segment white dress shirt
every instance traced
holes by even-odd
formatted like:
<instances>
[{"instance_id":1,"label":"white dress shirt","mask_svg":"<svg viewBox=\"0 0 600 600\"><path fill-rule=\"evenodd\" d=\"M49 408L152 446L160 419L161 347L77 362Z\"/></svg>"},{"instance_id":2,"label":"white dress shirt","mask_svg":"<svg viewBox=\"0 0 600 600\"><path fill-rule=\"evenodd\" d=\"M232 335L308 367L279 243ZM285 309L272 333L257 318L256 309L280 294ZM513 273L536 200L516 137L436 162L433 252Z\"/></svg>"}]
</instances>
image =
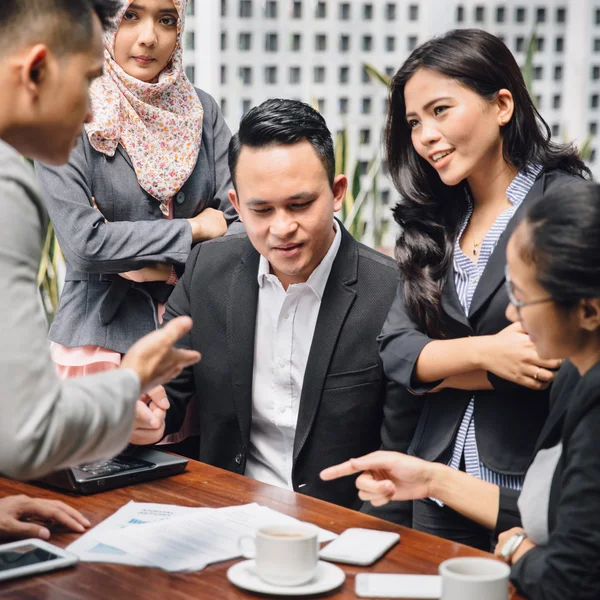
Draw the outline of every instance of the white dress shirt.
<instances>
[{"instance_id":1,"label":"white dress shirt","mask_svg":"<svg viewBox=\"0 0 600 600\"><path fill-rule=\"evenodd\" d=\"M292 489L292 469L294 440L305 371L323 295L330 272L341 242L341 230L333 224L336 231L334 239L326 255L305 283L291 284L286 291L277 277L270 272L270 265L264 257L260 257L258 276L259 293L258 300L254 353L252 418L249 450L245 473L248 477L277 486Z\"/></svg>"}]
</instances>

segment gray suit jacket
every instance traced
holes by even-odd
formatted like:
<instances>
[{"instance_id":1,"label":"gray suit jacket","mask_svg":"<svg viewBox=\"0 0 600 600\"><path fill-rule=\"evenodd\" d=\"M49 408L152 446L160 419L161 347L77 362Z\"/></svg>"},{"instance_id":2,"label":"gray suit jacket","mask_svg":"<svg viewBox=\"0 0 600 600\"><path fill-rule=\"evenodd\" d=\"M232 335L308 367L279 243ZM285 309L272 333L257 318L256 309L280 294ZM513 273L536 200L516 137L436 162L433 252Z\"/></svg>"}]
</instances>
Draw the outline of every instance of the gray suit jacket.
<instances>
[{"instance_id":1,"label":"gray suit jacket","mask_svg":"<svg viewBox=\"0 0 600 600\"><path fill-rule=\"evenodd\" d=\"M134 419L135 403L140 391L138 376L132 370L119 370L96 376L59 382L49 355L44 319L41 310L37 286L37 273L47 219L32 170L12 147L0 140L0 203L3 209L0 224L0 333L0 472L5 475L26 479L40 476L61 467L115 455L126 445Z\"/></svg>"},{"instance_id":2,"label":"gray suit jacket","mask_svg":"<svg viewBox=\"0 0 600 600\"><path fill-rule=\"evenodd\" d=\"M123 353L139 338L157 328L155 302L165 302L173 288L161 282L136 284L119 277L118 273L136 270L159 263L171 263L182 272L192 246L191 226L185 221L208 207L225 210L229 222L238 219L228 200L227 190L232 187L227 160L230 132L214 99L203 91L197 90L204 109L202 142L196 167L174 200L174 221L165 220L159 208L159 202L141 188L129 157L121 145L112 158L93 150L85 133L80 139L68 164L62 167L50 167L37 163L36 170L44 191L44 199L67 262L66 280L57 314L50 330L49 339L69 347L95 345ZM93 196L101 212L93 207Z\"/></svg>"}]
</instances>

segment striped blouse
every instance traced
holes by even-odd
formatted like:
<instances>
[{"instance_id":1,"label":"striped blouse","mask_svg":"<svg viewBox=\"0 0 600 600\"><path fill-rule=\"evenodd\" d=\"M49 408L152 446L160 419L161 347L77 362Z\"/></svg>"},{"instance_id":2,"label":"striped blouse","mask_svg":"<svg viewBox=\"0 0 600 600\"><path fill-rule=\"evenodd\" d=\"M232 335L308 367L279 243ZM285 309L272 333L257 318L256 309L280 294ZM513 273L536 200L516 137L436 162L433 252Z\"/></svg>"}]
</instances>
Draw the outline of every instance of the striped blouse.
<instances>
[{"instance_id":1,"label":"striped blouse","mask_svg":"<svg viewBox=\"0 0 600 600\"><path fill-rule=\"evenodd\" d=\"M458 297L465 313L468 317L474 292L490 257L507 225L533 185L543 167L534 164L527 167L519 172L507 189L506 194L511 206L500 214L480 245L479 256L476 264L463 253L459 243L463 233L472 215L473 205L470 199L469 208L464 218L455 244L453 261L454 271L454 279ZM474 413L476 398L476 393L471 399L465 412L455 440L451 458L447 464L456 469L460 468L461 458L464 458L466 472L485 481L504 487L519 490L523 483L523 477L501 474L488 469L480 460L476 441L475 430L476 425Z\"/></svg>"}]
</instances>

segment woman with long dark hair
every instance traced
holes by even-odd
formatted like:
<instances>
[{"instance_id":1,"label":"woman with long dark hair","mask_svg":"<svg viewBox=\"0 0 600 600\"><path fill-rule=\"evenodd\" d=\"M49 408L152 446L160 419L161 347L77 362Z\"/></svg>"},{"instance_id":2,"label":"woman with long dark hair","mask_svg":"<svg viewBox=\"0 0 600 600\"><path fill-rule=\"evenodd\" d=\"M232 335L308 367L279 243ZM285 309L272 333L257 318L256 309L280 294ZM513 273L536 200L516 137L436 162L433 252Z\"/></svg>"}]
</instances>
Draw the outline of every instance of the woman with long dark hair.
<instances>
[{"instance_id":1,"label":"woman with long dark hair","mask_svg":"<svg viewBox=\"0 0 600 600\"><path fill-rule=\"evenodd\" d=\"M504 314L508 299L503 286L506 245L520 213L535 200L564 183L590 173L571 146L551 143L549 130L533 104L516 61L501 40L481 30L455 30L423 44L413 52L392 80L386 142L390 174L402 197L393 214L402 229L395 249L402 277L398 292L379 340L386 375L423 397L423 411L410 452L427 460L441 462L495 484L519 490L537 438L548 411L548 390L561 361L552 357L541 358L520 323L510 324ZM489 532L468 521L434 497L414 504L413 521L414 528L489 550Z\"/></svg>"},{"instance_id":2,"label":"woman with long dark hair","mask_svg":"<svg viewBox=\"0 0 600 600\"><path fill-rule=\"evenodd\" d=\"M554 357L566 359L552 387L549 417L535 446L535 457L529 466L521 492L493 485L447 466L392 452L377 452L326 470L322 477L329 479L365 471L357 480L361 498L378 506L394 500L436 497L465 517L476 521L483 527L500 533L496 554L512 565L511 579L519 591L533 600L596 600L600 586L600 456L597 439L600 423L600 185L589 182L576 181L550 191L531 206L524 220L515 230L508 245L506 288L510 303L505 314L512 322L519 322L535 343L538 355L543 359Z\"/></svg>"}]
</instances>

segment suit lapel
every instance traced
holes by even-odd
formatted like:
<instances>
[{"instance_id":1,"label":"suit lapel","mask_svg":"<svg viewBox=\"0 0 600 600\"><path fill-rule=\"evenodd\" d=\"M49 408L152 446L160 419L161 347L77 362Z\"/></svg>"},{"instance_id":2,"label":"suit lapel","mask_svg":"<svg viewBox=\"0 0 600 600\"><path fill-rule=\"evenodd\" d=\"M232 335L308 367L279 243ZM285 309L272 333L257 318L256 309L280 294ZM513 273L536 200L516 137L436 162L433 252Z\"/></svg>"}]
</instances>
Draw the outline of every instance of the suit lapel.
<instances>
[{"instance_id":1,"label":"suit lapel","mask_svg":"<svg viewBox=\"0 0 600 600\"><path fill-rule=\"evenodd\" d=\"M508 242L512 233L520 221L522 215L526 210L528 205L543 193L545 178L542 172L531 188L510 220L506 228L500 237L498 242L491 255L476 288L471 302L469 318L471 319L479 309L483 306L490 296L494 294L498 288L504 281L504 276L506 260L506 250Z\"/></svg>"},{"instance_id":2,"label":"suit lapel","mask_svg":"<svg viewBox=\"0 0 600 600\"><path fill-rule=\"evenodd\" d=\"M352 237L343 227L340 222L336 221L342 232L342 240L324 291L305 372L300 402L294 445L293 461L295 463L308 437L318 410L326 377L329 371L330 363L341 331L357 293L352 286L357 281L358 259L358 245Z\"/></svg>"},{"instance_id":3,"label":"suit lapel","mask_svg":"<svg viewBox=\"0 0 600 600\"><path fill-rule=\"evenodd\" d=\"M468 329L472 331L471 325L466 315L458 297L454 279L454 270L452 267L443 288L442 293L441 302L444 313L449 317L468 328Z\"/></svg>"},{"instance_id":4,"label":"suit lapel","mask_svg":"<svg viewBox=\"0 0 600 600\"><path fill-rule=\"evenodd\" d=\"M259 256L248 240L248 248L233 275L228 298L226 333L230 360L231 377L233 389L233 395L243 441L249 440L251 420L252 403L253 367L255 332L258 298L258 284L257 279L259 260Z\"/></svg>"}]
</instances>

